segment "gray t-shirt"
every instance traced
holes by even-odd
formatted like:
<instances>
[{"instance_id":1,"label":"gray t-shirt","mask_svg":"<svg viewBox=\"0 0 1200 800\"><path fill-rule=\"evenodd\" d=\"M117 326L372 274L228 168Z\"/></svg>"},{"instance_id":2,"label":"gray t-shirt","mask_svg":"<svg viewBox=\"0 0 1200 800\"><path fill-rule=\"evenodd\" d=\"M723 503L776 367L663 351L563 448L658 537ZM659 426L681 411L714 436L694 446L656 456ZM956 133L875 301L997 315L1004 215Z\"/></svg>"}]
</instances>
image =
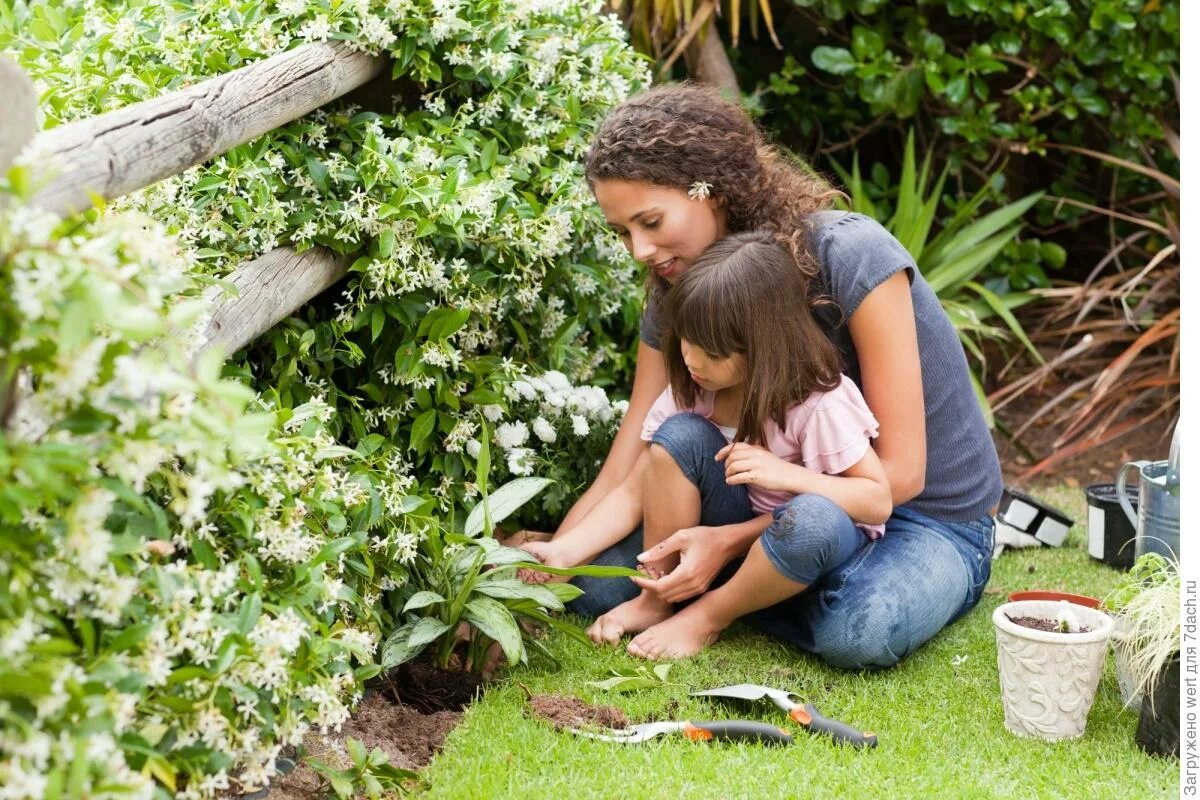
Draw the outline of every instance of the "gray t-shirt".
<instances>
[{"instance_id":1,"label":"gray t-shirt","mask_svg":"<svg viewBox=\"0 0 1200 800\"><path fill-rule=\"evenodd\" d=\"M948 522L965 522L984 516L1000 499L1003 486L998 457L971 382L966 358L956 332L934 293L903 246L874 219L857 213L827 211L814 213L809 245L820 267L823 285L818 289L836 302L837 308L825 306L815 309L815 317L842 355L844 372L862 389L860 368L847 323L866 295L902 268L909 272L920 356L925 409L926 451L926 477L923 491L904 505L915 511ZM648 306L641 320L641 339L653 348L660 348L662 323L655 305Z\"/></svg>"}]
</instances>

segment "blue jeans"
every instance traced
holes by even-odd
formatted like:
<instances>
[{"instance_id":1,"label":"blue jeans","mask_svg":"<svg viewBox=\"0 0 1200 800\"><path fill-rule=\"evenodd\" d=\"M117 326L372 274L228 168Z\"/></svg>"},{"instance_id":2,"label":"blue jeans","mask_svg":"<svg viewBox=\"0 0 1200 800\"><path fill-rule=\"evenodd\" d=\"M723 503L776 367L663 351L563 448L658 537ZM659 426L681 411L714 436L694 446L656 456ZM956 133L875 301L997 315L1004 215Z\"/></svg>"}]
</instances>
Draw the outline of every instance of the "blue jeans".
<instances>
[{"instance_id":1,"label":"blue jeans","mask_svg":"<svg viewBox=\"0 0 1200 800\"><path fill-rule=\"evenodd\" d=\"M994 524L990 515L968 522L953 523L936 520L900 505L886 524L883 539L869 541L840 507L820 496L800 495L773 511L774 521L759 539L771 563L785 576L810 586L799 595L746 616L744 622L814 653L832 665L852 669L888 667L897 663L977 604L989 577ZM745 488L724 483L724 466L712 458L725 442L718 429L702 417L685 413L666 420L652 441L668 450L687 478L701 490L701 525L717 526L747 521L753 516ZM576 578L585 594L570 605L572 611L595 617L638 595L638 587L624 579ZM633 566L643 549L641 528L596 558L595 564ZM740 559L726 566L713 585L726 581L740 564Z\"/></svg>"}]
</instances>

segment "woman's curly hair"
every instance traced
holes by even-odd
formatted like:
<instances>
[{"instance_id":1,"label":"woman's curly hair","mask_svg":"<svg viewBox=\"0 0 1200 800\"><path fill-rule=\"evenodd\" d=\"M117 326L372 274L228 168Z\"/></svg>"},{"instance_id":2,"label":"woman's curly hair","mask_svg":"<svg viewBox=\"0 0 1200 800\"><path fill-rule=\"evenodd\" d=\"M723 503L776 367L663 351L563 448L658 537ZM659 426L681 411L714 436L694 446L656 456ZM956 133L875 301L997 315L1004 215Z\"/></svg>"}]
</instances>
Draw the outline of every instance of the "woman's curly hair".
<instances>
[{"instance_id":1,"label":"woman's curly hair","mask_svg":"<svg viewBox=\"0 0 1200 800\"><path fill-rule=\"evenodd\" d=\"M819 284L819 268L807 245L808 217L812 212L830 207L838 191L804 165L786 157L766 142L763 134L746 113L712 87L685 83L660 85L635 96L613 109L604 120L589 150L585 169L589 183L606 179L640 181L687 191L696 181L710 184L712 196L723 201L728 231L736 233L758 229L769 231L788 249L810 283Z\"/></svg>"}]
</instances>

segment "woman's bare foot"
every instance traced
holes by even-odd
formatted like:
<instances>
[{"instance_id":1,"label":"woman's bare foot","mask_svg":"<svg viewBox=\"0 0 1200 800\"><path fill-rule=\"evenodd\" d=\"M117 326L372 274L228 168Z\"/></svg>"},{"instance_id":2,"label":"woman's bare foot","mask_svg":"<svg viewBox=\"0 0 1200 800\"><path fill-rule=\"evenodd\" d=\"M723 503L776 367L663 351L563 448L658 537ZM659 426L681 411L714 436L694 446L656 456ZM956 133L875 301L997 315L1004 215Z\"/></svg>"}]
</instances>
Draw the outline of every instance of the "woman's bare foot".
<instances>
[{"instance_id":1,"label":"woman's bare foot","mask_svg":"<svg viewBox=\"0 0 1200 800\"><path fill-rule=\"evenodd\" d=\"M592 640L600 644L606 643L612 645L618 644L622 636L628 633L638 633L671 617L674 610L674 605L647 591L642 591L638 596L614 608L600 617L588 628L587 633Z\"/></svg>"},{"instance_id":2,"label":"woman's bare foot","mask_svg":"<svg viewBox=\"0 0 1200 800\"><path fill-rule=\"evenodd\" d=\"M665 620L646 629L629 643L626 650L632 655L651 660L663 658L682 658L694 655L715 642L719 634L728 625L709 616L705 611L702 602L697 601Z\"/></svg>"}]
</instances>

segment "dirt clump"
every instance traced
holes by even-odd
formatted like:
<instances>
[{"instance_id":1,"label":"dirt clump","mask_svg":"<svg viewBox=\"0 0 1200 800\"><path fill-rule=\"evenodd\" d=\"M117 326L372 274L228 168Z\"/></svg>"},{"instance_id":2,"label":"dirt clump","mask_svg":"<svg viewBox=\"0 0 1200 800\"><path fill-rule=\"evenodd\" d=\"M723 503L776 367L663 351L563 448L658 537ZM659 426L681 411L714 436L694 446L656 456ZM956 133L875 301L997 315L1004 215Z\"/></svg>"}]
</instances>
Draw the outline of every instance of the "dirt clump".
<instances>
[{"instance_id":1,"label":"dirt clump","mask_svg":"<svg viewBox=\"0 0 1200 800\"><path fill-rule=\"evenodd\" d=\"M304 757L314 758L337 769L345 769L352 764L345 748L346 737L352 737L363 743L368 752L380 747L393 766L416 770L428 764L462 716L461 712L445 711L425 714L411 707L391 702L377 691L368 694L355 710L340 732L323 735L313 729L304 740ZM273 781L267 796L268 800L316 800L327 795L323 777L301 760L294 772Z\"/></svg>"},{"instance_id":2,"label":"dirt clump","mask_svg":"<svg viewBox=\"0 0 1200 800\"><path fill-rule=\"evenodd\" d=\"M594 706L574 697L553 694L532 696L528 704L531 711L537 718L550 722L558 731L568 728L603 727L617 729L625 729L629 723L627 716L620 709L609 706Z\"/></svg>"}]
</instances>

